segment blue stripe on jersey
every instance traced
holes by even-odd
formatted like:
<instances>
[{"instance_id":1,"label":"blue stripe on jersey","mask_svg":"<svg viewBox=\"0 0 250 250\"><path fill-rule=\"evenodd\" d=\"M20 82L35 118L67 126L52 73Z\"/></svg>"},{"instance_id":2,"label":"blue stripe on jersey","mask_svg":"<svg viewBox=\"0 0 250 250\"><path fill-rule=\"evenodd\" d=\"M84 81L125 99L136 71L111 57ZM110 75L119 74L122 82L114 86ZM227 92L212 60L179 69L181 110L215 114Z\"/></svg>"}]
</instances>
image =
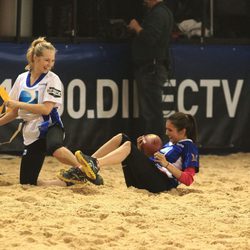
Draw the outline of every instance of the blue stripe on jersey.
<instances>
[{"instance_id":1,"label":"blue stripe on jersey","mask_svg":"<svg viewBox=\"0 0 250 250\"><path fill-rule=\"evenodd\" d=\"M182 149L179 145L167 143L168 144L165 144L163 148L160 151L161 153L165 155L166 159L171 163L173 163L177 161L181 155Z\"/></svg>"},{"instance_id":2,"label":"blue stripe on jersey","mask_svg":"<svg viewBox=\"0 0 250 250\"><path fill-rule=\"evenodd\" d=\"M198 171L199 173L199 156L196 154L192 153L188 153L186 156L185 162L183 164L183 168L186 169L188 167L194 167L197 174Z\"/></svg>"},{"instance_id":3,"label":"blue stripe on jersey","mask_svg":"<svg viewBox=\"0 0 250 250\"><path fill-rule=\"evenodd\" d=\"M57 124L59 124L63 129L63 125L58 112L57 109L58 108L53 108L50 114L48 115L43 115L43 118L44 122L42 122L39 126L40 133L39 138L43 138L45 137L48 130L50 126ZM51 118L51 123L50 121Z\"/></svg>"},{"instance_id":4,"label":"blue stripe on jersey","mask_svg":"<svg viewBox=\"0 0 250 250\"><path fill-rule=\"evenodd\" d=\"M31 73L29 72L26 79L26 86L28 87L32 87L39 83L46 75L48 73L42 73L32 86L30 83L30 81Z\"/></svg>"},{"instance_id":5,"label":"blue stripe on jersey","mask_svg":"<svg viewBox=\"0 0 250 250\"><path fill-rule=\"evenodd\" d=\"M55 123L59 124L63 129L63 125L59 114L57 108L53 108L50 114L51 120L52 120L52 124L57 124Z\"/></svg>"},{"instance_id":6,"label":"blue stripe on jersey","mask_svg":"<svg viewBox=\"0 0 250 250\"><path fill-rule=\"evenodd\" d=\"M187 168L188 167L194 167L197 174L198 171L199 173L199 157L198 150L197 146L191 141L185 140L181 142L180 143L184 146L183 149L182 155L183 161L183 165L182 163L183 170Z\"/></svg>"},{"instance_id":7,"label":"blue stripe on jersey","mask_svg":"<svg viewBox=\"0 0 250 250\"><path fill-rule=\"evenodd\" d=\"M171 163L175 163L181 156L182 160L182 170L184 170L188 167L194 167L196 172L199 172L199 160L198 149L194 143L191 140L187 139L188 140L183 140L175 144L169 143L165 144L163 148L159 151L165 155L166 159ZM154 157L150 157L151 160L154 161Z\"/></svg>"}]
</instances>

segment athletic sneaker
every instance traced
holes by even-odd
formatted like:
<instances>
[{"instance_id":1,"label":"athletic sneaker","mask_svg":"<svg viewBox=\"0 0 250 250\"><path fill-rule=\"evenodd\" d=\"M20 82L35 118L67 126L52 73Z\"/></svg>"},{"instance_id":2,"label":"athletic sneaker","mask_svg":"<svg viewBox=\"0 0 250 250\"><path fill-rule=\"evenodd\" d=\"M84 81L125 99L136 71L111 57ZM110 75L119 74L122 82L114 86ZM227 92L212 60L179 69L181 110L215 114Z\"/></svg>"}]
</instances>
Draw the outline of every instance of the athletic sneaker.
<instances>
[{"instance_id":1,"label":"athletic sneaker","mask_svg":"<svg viewBox=\"0 0 250 250\"><path fill-rule=\"evenodd\" d=\"M75 183L69 182L64 180L63 181L61 177L66 170L65 169L61 169L59 174L57 176L58 178L66 183L66 186L70 186L75 185Z\"/></svg>"},{"instance_id":2,"label":"athletic sneaker","mask_svg":"<svg viewBox=\"0 0 250 250\"><path fill-rule=\"evenodd\" d=\"M71 169L65 170L60 171L58 178L66 182L69 186L73 183L74 184L82 184L87 182L87 180L96 185L103 185L104 183L103 178L98 173L95 180L89 179L84 172L82 172L79 168L73 167Z\"/></svg>"},{"instance_id":3,"label":"athletic sneaker","mask_svg":"<svg viewBox=\"0 0 250 250\"><path fill-rule=\"evenodd\" d=\"M87 177L85 178L89 179L87 180L94 184L97 185L104 185L104 181L101 175L99 173L98 175L97 173L96 178L95 180L92 180Z\"/></svg>"},{"instance_id":4,"label":"athletic sneaker","mask_svg":"<svg viewBox=\"0 0 250 250\"><path fill-rule=\"evenodd\" d=\"M99 170L99 167L97 166L97 162L96 158L90 157L92 156L85 155L79 150L75 152L75 155L78 161L81 165L82 169L85 173L89 181L90 180L96 180L97 178L97 174Z\"/></svg>"},{"instance_id":5,"label":"athletic sneaker","mask_svg":"<svg viewBox=\"0 0 250 250\"><path fill-rule=\"evenodd\" d=\"M70 169L66 170L61 170L57 177L61 180L67 183L82 184L87 182L86 176L79 168L75 167L71 167Z\"/></svg>"}]
</instances>

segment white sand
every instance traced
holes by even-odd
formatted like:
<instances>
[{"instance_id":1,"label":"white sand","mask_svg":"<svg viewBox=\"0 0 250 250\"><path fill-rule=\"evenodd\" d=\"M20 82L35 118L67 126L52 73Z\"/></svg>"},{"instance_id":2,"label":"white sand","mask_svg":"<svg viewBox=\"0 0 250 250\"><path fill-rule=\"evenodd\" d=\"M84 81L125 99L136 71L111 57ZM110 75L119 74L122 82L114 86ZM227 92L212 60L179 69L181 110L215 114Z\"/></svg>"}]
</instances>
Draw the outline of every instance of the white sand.
<instances>
[{"instance_id":1,"label":"white sand","mask_svg":"<svg viewBox=\"0 0 250 250\"><path fill-rule=\"evenodd\" d=\"M30 249L34 250L59 249L84 249L155 250L161 249L170 250L180 249L191 250L223 249L242 250L250 250L250 190L249 186L250 153L240 153L226 156L201 156L201 166L200 173L195 176L195 183L189 187L181 185L175 190L159 194L152 194L146 191L133 188L126 188L120 166L112 166L102 169L101 173L105 181L105 186L95 186L90 183L68 187L46 187L24 186L18 184L20 157L6 157L2 155L0 159L0 205L1 209L0 224L0 249ZM53 179L61 168L68 168L59 164L52 158L48 157L41 172L41 179Z\"/></svg>"}]
</instances>

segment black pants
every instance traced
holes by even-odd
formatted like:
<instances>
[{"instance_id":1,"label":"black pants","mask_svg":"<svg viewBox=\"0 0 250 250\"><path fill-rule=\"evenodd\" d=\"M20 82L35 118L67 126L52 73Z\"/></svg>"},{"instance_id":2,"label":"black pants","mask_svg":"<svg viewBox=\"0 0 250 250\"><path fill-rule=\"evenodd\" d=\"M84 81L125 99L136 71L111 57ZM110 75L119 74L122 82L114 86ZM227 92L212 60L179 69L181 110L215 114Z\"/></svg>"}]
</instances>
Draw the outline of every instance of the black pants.
<instances>
[{"instance_id":1,"label":"black pants","mask_svg":"<svg viewBox=\"0 0 250 250\"><path fill-rule=\"evenodd\" d=\"M163 105L162 100L163 84L167 81L168 75L166 68L163 64L155 64L151 63L143 66L137 67L135 71L135 78L138 90L139 110L140 117L143 119L142 124L144 127L144 134L153 133L159 135L163 139L165 139L165 123L163 117Z\"/></svg>"},{"instance_id":2,"label":"black pants","mask_svg":"<svg viewBox=\"0 0 250 250\"><path fill-rule=\"evenodd\" d=\"M153 162L149 160L147 156L140 151L134 144L131 144L131 151L127 158L122 162L123 169L125 180L127 186L133 186L140 189L145 189L151 192L156 193L169 190L173 188L177 187L178 183L175 179L170 178L166 175L160 172L157 168L153 163ZM123 136L121 144L122 144L126 141L131 141L124 133Z\"/></svg>"},{"instance_id":3,"label":"black pants","mask_svg":"<svg viewBox=\"0 0 250 250\"><path fill-rule=\"evenodd\" d=\"M46 153L52 155L55 150L63 146L64 131L60 126L56 125L50 127L45 138L39 139L31 144L27 146L25 146L21 162L20 173L20 184L24 184L37 185L37 180L43 164L45 159Z\"/></svg>"}]
</instances>

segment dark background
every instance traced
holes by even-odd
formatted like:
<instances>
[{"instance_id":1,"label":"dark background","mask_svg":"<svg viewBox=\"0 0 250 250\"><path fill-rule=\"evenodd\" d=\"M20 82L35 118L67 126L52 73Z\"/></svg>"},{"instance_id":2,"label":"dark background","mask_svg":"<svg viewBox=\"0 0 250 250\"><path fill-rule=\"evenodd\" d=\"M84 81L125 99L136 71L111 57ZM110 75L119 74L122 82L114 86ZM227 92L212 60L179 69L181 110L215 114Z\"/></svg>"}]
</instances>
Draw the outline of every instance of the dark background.
<instances>
[{"instance_id":1,"label":"dark background","mask_svg":"<svg viewBox=\"0 0 250 250\"><path fill-rule=\"evenodd\" d=\"M127 24L133 17L141 21L144 11L143 0L36 0L33 4L33 32L34 36L38 36L42 35L54 37L70 37L74 36L88 38L115 40L128 38L122 31L123 26L113 22L121 19ZM213 20L214 32L212 37L217 38L241 38L250 39L250 34L249 24L250 22L250 0L213 0L213 7L214 18ZM209 28L211 24L210 11L211 0L166 0L165 2L172 11L176 22L177 23L187 19L194 19L202 22L205 27ZM183 38L180 33L179 38Z\"/></svg>"}]
</instances>

